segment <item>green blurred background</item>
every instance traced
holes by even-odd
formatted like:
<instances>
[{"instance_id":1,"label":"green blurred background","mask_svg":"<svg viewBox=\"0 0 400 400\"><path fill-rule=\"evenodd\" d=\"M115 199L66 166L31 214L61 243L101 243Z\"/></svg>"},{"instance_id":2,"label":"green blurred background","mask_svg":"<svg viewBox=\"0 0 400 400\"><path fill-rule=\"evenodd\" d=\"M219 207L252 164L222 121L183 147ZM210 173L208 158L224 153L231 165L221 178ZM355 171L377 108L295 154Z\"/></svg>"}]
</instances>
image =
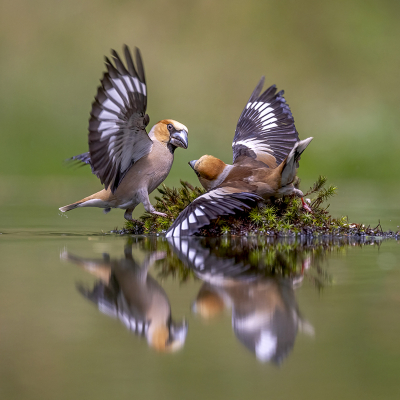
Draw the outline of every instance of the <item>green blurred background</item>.
<instances>
[{"instance_id":1,"label":"green blurred background","mask_svg":"<svg viewBox=\"0 0 400 400\"><path fill-rule=\"evenodd\" d=\"M103 56L109 54L110 48L120 51L124 43L141 48L145 65L148 87L148 111L152 124L163 118L176 119L189 127L189 149L177 149L173 170L165 183L176 186L181 178L196 184L197 179L186 162L207 153L231 162L231 143L237 120L251 92L262 75L266 75L266 85L275 84L286 93L301 138L313 136L314 140L302 157L299 173L306 189L320 173L329 177L329 182L339 184L339 194L333 203L334 211L377 221L381 212L398 217L398 177L400 81L400 2L387 0L291 1L182 1L113 1L75 0L63 1L37 0L2 0L0 7L0 133L0 205L28 210L28 206L51 206L58 219L57 207L73 202L100 189L100 184L87 168L73 170L62 165L65 158L87 150L87 127L91 104L104 69ZM87 212L102 218L99 210L79 210L74 218L84 219ZM122 212L115 211L112 218L122 223Z\"/></svg>"}]
</instances>

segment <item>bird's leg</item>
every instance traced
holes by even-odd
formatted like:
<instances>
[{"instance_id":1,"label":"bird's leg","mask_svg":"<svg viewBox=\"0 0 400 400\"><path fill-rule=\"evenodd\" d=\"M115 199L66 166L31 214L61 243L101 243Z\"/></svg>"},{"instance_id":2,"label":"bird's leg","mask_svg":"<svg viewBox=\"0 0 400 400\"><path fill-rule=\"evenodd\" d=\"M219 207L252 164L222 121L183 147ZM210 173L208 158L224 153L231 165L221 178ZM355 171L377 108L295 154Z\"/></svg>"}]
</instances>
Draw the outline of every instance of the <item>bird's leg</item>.
<instances>
[{"instance_id":1,"label":"bird's leg","mask_svg":"<svg viewBox=\"0 0 400 400\"><path fill-rule=\"evenodd\" d=\"M152 204L151 204L149 199L147 190L141 190L138 194L138 198L143 204L146 211L150 213L158 215L163 217L167 217L167 214L156 211Z\"/></svg>"},{"instance_id":2,"label":"bird's leg","mask_svg":"<svg viewBox=\"0 0 400 400\"><path fill-rule=\"evenodd\" d=\"M305 210L310 213L313 214L313 212L310 206L305 202L303 197L301 197L302 205Z\"/></svg>"},{"instance_id":3,"label":"bird's leg","mask_svg":"<svg viewBox=\"0 0 400 400\"><path fill-rule=\"evenodd\" d=\"M165 251L154 251L152 252L146 256L141 266L141 269L147 273L148 271L156 261L161 260L165 258L167 254Z\"/></svg>"},{"instance_id":4,"label":"bird's leg","mask_svg":"<svg viewBox=\"0 0 400 400\"><path fill-rule=\"evenodd\" d=\"M124 254L126 259L133 260L132 249L132 243L128 244L127 243L125 247L124 248Z\"/></svg>"},{"instance_id":5,"label":"bird's leg","mask_svg":"<svg viewBox=\"0 0 400 400\"><path fill-rule=\"evenodd\" d=\"M133 221L132 213L134 209L130 208L132 209L126 209L125 213L124 214L124 218L128 221Z\"/></svg>"},{"instance_id":6,"label":"bird's leg","mask_svg":"<svg viewBox=\"0 0 400 400\"><path fill-rule=\"evenodd\" d=\"M301 198L302 203L302 207L308 212L312 214L313 213L311 208L310 207L304 200L304 195L302 191L298 189L294 188L292 193L297 196Z\"/></svg>"}]
</instances>

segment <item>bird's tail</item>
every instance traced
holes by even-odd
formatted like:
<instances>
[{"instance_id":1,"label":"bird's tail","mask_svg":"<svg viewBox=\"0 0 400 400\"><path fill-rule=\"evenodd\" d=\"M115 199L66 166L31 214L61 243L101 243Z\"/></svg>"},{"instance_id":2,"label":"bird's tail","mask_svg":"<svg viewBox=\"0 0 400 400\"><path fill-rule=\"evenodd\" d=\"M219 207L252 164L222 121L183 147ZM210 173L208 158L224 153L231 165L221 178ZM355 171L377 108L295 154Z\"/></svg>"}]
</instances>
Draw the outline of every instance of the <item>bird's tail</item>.
<instances>
[{"instance_id":1,"label":"bird's tail","mask_svg":"<svg viewBox=\"0 0 400 400\"><path fill-rule=\"evenodd\" d=\"M298 163L301 155L307 147L313 138L313 136L304 140L297 142L283 163L282 173L281 178L281 186L285 186L288 184L292 183L296 175L296 170L298 167Z\"/></svg>"},{"instance_id":2,"label":"bird's tail","mask_svg":"<svg viewBox=\"0 0 400 400\"><path fill-rule=\"evenodd\" d=\"M62 212L66 212L76 208L77 207L82 203L82 201L78 201L78 202L73 203L59 208L60 211Z\"/></svg>"},{"instance_id":3,"label":"bird's tail","mask_svg":"<svg viewBox=\"0 0 400 400\"><path fill-rule=\"evenodd\" d=\"M102 196L98 196L104 191L101 191L80 200L76 202L59 208L60 212L65 212L69 211L78 207L96 207L105 208L107 204L104 204L104 201L100 198L98 198Z\"/></svg>"}]
</instances>

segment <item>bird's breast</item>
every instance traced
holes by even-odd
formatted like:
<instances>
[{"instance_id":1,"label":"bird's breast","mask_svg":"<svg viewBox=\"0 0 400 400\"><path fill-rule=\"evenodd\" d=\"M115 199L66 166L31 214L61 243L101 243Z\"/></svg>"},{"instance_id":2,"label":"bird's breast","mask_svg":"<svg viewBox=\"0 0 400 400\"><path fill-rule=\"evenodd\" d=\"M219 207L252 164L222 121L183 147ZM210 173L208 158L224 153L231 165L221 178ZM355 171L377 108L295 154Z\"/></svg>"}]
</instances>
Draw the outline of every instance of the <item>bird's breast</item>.
<instances>
[{"instance_id":1,"label":"bird's breast","mask_svg":"<svg viewBox=\"0 0 400 400\"><path fill-rule=\"evenodd\" d=\"M173 156L166 147L155 141L152 151L147 155L138 160L130 169L126 175L115 193L116 196L121 199L130 199L134 197L136 192L140 189L146 189L150 193L163 182L169 173L173 162Z\"/></svg>"}]
</instances>

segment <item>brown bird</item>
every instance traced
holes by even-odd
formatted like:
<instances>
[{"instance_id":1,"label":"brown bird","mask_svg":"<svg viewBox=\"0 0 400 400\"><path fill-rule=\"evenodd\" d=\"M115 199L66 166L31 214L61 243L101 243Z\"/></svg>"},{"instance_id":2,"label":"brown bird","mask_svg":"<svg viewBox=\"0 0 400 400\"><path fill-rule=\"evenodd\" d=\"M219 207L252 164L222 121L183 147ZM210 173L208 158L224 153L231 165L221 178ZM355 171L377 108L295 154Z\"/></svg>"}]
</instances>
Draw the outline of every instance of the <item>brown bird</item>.
<instances>
[{"instance_id":1,"label":"brown bird","mask_svg":"<svg viewBox=\"0 0 400 400\"><path fill-rule=\"evenodd\" d=\"M129 49L125 44L124 50L127 67L116 52L112 50L114 64L106 57L107 71L103 77L93 104L89 124L89 152L71 158L91 165L93 173L98 177L105 188L98 192L74 203L60 208L60 211L65 212L80 207L95 207L104 208L105 214L113 208L125 209L124 219L132 220L132 212L139 203L143 203L145 210L150 213L165 215L156 211L149 200L149 194L165 180L172 166L175 148L180 147L186 149L188 145L188 128L182 124L170 119L161 120L147 133L145 129L149 122L149 117L146 113L147 101L147 90L143 65L139 49L136 48L136 68L132 59Z\"/></svg>"},{"instance_id":2,"label":"brown bird","mask_svg":"<svg viewBox=\"0 0 400 400\"><path fill-rule=\"evenodd\" d=\"M283 90L277 93L275 84L260 95L264 82L264 76L253 92L239 119L232 144L233 154L233 164L229 165L219 159L209 155L202 156L199 160L194 160L189 163L198 177L200 182L208 192L194 200L178 217L167 232L167 237L193 234L201 227L221 215L234 214L236 210L247 208L258 201L264 201L273 197L281 197L285 195L295 195L302 198L303 205L308 211L312 211L304 202L302 192L294 187L293 183L296 176L300 156L313 138L299 141L298 133L295 127L293 116L283 96Z\"/></svg>"}]
</instances>

